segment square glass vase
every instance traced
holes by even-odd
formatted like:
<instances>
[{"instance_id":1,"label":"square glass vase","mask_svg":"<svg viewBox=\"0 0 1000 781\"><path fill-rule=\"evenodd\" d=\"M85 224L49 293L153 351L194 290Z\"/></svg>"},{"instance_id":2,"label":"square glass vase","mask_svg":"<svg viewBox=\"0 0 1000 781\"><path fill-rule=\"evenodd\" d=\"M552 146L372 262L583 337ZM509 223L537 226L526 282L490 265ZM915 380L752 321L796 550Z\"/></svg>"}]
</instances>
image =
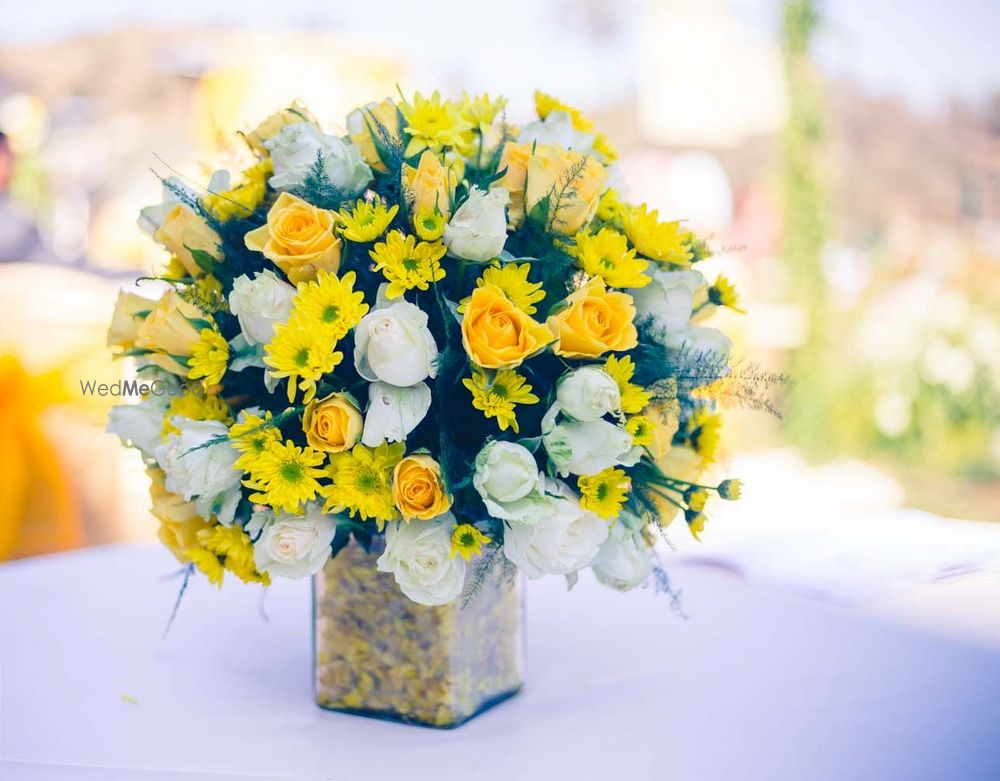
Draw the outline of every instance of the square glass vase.
<instances>
[{"instance_id":1,"label":"square glass vase","mask_svg":"<svg viewBox=\"0 0 1000 781\"><path fill-rule=\"evenodd\" d=\"M416 604L400 591L391 573L378 572L375 565L383 543L377 538L370 552L366 552L353 540L325 565L313 580L313 649L315 698L320 708L438 728L454 728L520 691L523 679L523 608L520 576L512 583L488 576L469 599L464 595L448 605L432 607ZM473 576L474 568L469 566L467 580Z\"/></svg>"}]
</instances>

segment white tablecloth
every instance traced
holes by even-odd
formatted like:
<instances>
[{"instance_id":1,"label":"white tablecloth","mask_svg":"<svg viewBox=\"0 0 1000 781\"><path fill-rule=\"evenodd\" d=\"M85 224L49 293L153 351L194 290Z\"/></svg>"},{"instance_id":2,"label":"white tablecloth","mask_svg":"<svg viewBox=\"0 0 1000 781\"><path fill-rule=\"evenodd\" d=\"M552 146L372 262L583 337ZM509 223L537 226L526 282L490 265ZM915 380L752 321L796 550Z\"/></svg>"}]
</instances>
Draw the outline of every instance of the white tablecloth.
<instances>
[{"instance_id":1,"label":"white tablecloth","mask_svg":"<svg viewBox=\"0 0 1000 781\"><path fill-rule=\"evenodd\" d=\"M309 583L281 581L268 592L260 617L257 588L234 585L218 593L201 580L191 586L169 637L160 639L178 584L157 580L176 568L168 554L157 547L116 546L4 565L0 577L0 779L211 779L244 778L317 779L698 779L907 779L1000 779L1000 648L943 637L862 612L789 597L709 567L675 566L674 584L682 589L687 621L673 612L667 599L647 591L623 595L602 589L586 576L570 595L557 578L531 583L528 592L528 683L523 693L455 731L443 732L321 711L311 701Z\"/></svg>"}]
</instances>

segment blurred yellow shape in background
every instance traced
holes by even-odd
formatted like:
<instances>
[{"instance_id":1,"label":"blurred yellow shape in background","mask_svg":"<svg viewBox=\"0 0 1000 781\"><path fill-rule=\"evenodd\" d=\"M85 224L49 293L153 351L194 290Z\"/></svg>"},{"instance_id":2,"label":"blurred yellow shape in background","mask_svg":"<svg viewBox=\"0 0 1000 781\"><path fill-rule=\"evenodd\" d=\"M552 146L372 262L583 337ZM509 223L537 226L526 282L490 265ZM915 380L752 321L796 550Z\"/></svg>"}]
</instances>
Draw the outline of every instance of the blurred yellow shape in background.
<instances>
[{"instance_id":1,"label":"blurred yellow shape in background","mask_svg":"<svg viewBox=\"0 0 1000 781\"><path fill-rule=\"evenodd\" d=\"M63 380L58 370L36 375L28 373L14 354L0 355L0 498L0 559L78 547L84 537L80 510L54 446L43 431L39 418L46 409L69 400Z\"/></svg>"}]
</instances>

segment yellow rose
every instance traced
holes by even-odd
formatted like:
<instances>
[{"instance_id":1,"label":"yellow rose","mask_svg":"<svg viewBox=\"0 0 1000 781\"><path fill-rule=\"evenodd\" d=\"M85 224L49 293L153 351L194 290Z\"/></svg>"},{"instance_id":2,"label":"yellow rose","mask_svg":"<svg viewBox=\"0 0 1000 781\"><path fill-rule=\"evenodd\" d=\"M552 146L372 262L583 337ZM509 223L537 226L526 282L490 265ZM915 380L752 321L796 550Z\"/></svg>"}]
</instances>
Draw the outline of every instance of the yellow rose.
<instances>
[{"instance_id":1,"label":"yellow rose","mask_svg":"<svg viewBox=\"0 0 1000 781\"><path fill-rule=\"evenodd\" d=\"M351 113L347 119L347 126L351 143L358 148L364 161L373 168L386 173L387 169L378 153L376 143L376 137L381 145L385 146L382 129L388 134L390 141L399 141L399 116L397 107L391 100L386 99L379 103L371 103Z\"/></svg>"},{"instance_id":2,"label":"yellow rose","mask_svg":"<svg viewBox=\"0 0 1000 781\"><path fill-rule=\"evenodd\" d=\"M421 156L417 168L406 165L403 166L403 180L414 218L439 211L446 219L451 215L450 196L451 191L449 169L444 166L438 156L427 149Z\"/></svg>"},{"instance_id":3,"label":"yellow rose","mask_svg":"<svg viewBox=\"0 0 1000 781\"><path fill-rule=\"evenodd\" d=\"M205 320L205 314L195 306L183 300L176 291L170 290L156 303L139 328L134 341L134 347L153 351L144 358L171 373L186 377L189 369L180 361L191 356L193 347L200 339L200 329L190 320Z\"/></svg>"},{"instance_id":4,"label":"yellow rose","mask_svg":"<svg viewBox=\"0 0 1000 781\"><path fill-rule=\"evenodd\" d=\"M261 252L281 269L292 283L314 280L319 270L336 273L340 264L342 243L334 231L336 216L335 212L318 208L288 193L282 193L268 212L266 224L246 234L245 243L249 249Z\"/></svg>"},{"instance_id":5,"label":"yellow rose","mask_svg":"<svg viewBox=\"0 0 1000 781\"><path fill-rule=\"evenodd\" d=\"M164 475L160 469L150 468L146 470L150 480L150 496L152 504L151 512L160 522L158 537L162 544L166 546L181 563L186 563L189 559L183 552L191 548L199 547L197 532L213 526L195 512L195 502L186 501L180 495L167 491L164 484Z\"/></svg>"},{"instance_id":6,"label":"yellow rose","mask_svg":"<svg viewBox=\"0 0 1000 781\"><path fill-rule=\"evenodd\" d=\"M503 187L507 190L510 197L510 202L508 206L508 225L511 230L517 230L523 222L525 215L525 188L528 162L531 157L531 145L523 145L507 142L504 146L498 166L498 170L506 170L503 177L490 187Z\"/></svg>"},{"instance_id":7,"label":"yellow rose","mask_svg":"<svg viewBox=\"0 0 1000 781\"><path fill-rule=\"evenodd\" d=\"M151 311L157 302L130 292L120 291L107 335L107 346L112 347L119 347L127 350L132 348L141 325L147 313Z\"/></svg>"},{"instance_id":8,"label":"yellow rose","mask_svg":"<svg viewBox=\"0 0 1000 781\"><path fill-rule=\"evenodd\" d=\"M320 399L311 401L306 406L303 417L303 426L309 446L318 451L336 453L351 449L360 438L363 428L363 418L359 409L345 393L335 393Z\"/></svg>"},{"instance_id":9,"label":"yellow rose","mask_svg":"<svg viewBox=\"0 0 1000 781\"><path fill-rule=\"evenodd\" d=\"M609 351L622 351L634 348L637 344L637 330L634 324L636 310L631 296L623 292L609 291L602 278L595 278L569 296L564 307L548 318L547 323L556 337L555 353L567 357L597 357Z\"/></svg>"},{"instance_id":10,"label":"yellow rose","mask_svg":"<svg viewBox=\"0 0 1000 781\"><path fill-rule=\"evenodd\" d=\"M207 253L216 260L220 260L222 256L220 250L221 238L205 221L186 205L178 204L169 211L163 223L154 234L154 239L168 249L178 260L190 276L197 277L205 273L194 259L191 250L200 250Z\"/></svg>"},{"instance_id":11,"label":"yellow rose","mask_svg":"<svg viewBox=\"0 0 1000 781\"><path fill-rule=\"evenodd\" d=\"M279 133L284 126L306 121L313 122L315 121L306 107L296 101L289 107L271 115L264 120L251 132L243 134L243 138L251 149L259 155L267 155L267 150L264 143Z\"/></svg>"},{"instance_id":12,"label":"yellow rose","mask_svg":"<svg viewBox=\"0 0 1000 781\"><path fill-rule=\"evenodd\" d=\"M545 197L549 197L547 221L547 229L565 235L572 235L591 220L597 208L607 177L606 169L595 158L552 145L538 145L528 162L525 198L525 207L528 213Z\"/></svg>"},{"instance_id":13,"label":"yellow rose","mask_svg":"<svg viewBox=\"0 0 1000 781\"><path fill-rule=\"evenodd\" d=\"M426 520L434 518L446 512L450 507L452 501L445 488L439 464L428 455L418 454L405 457L394 467L392 488L394 501L406 521L417 519Z\"/></svg>"},{"instance_id":14,"label":"yellow rose","mask_svg":"<svg viewBox=\"0 0 1000 781\"><path fill-rule=\"evenodd\" d=\"M518 366L527 358L540 350L554 338L545 326L530 317L512 303L497 285L487 284L474 290L467 305L461 327L464 347L471 360L480 367L494 369L512 368Z\"/></svg>"}]
</instances>

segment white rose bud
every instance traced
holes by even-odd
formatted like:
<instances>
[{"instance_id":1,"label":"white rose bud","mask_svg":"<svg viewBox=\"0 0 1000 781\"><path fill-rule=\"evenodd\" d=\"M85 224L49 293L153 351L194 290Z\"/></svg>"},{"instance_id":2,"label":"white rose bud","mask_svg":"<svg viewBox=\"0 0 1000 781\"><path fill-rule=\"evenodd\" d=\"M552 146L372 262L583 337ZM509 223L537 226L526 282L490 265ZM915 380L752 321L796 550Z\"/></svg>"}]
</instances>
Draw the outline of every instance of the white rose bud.
<instances>
[{"instance_id":1,"label":"white rose bud","mask_svg":"<svg viewBox=\"0 0 1000 781\"><path fill-rule=\"evenodd\" d=\"M591 566L597 580L603 585L619 591L628 591L644 584L647 580L652 570L651 552L643 543L630 533L619 536L613 533L602 545Z\"/></svg>"},{"instance_id":2,"label":"white rose bud","mask_svg":"<svg viewBox=\"0 0 1000 781\"><path fill-rule=\"evenodd\" d=\"M563 412L580 421L592 421L597 420L610 413L618 413L621 409L621 396L618 384L608 373L598 367L584 367L569 372L561 378L558 384L556 398Z\"/></svg>"},{"instance_id":3,"label":"white rose bud","mask_svg":"<svg viewBox=\"0 0 1000 781\"><path fill-rule=\"evenodd\" d=\"M221 421L196 421L176 415L172 421L181 431L169 436L167 442L156 449L156 458L165 474L165 485L168 490L181 495L187 500L196 499L197 512L207 519L213 513L217 515L219 522L227 525L232 523L241 494L240 488L242 473L232 467L239 455L227 440L206 446L209 441L219 437L228 437L228 429Z\"/></svg>"},{"instance_id":4,"label":"white rose bud","mask_svg":"<svg viewBox=\"0 0 1000 781\"><path fill-rule=\"evenodd\" d=\"M229 296L230 311L237 316L243 335L249 345L265 344L273 338L275 324L287 321L291 312L292 300L297 292L295 287L282 280L272 271L266 269L256 274L253 279L244 274L233 281L233 288Z\"/></svg>"},{"instance_id":5,"label":"white rose bud","mask_svg":"<svg viewBox=\"0 0 1000 781\"><path fill-rule=\"evenodd\" d=\"M107 432L117 435L124 445L136 447L146 458L152 458L157 448L162 445L163 420L171 399L166 395L150 395L135 404L121 404L113 406L108 415Z\"/></svg>"},{"instance_id":6,"label":"white rose bud","mask_svg":"<svg viewBox=\"0 0 1000 781\"><path fill-rule=\"evenodd\" d=\"M316 503L308 503L303 515L291 515L283 513L276 516L269 510L254 513L248 528L252 535L260 532L254 544L254 560L258 572L290 578L310 577L320 571L330 557L332 542L336 528L333 518L323 513Z\"/></svg>"},{"instance_id":7,"label":"white rose bud","mask_svg":"<svg viewBox=\"0 0 1000 781\"><path fill-rule=\"evenodd\" d=\"M726 364L732 345L732 341L727 335L716 329L708 327L691 325L668 335L665 344L670 350L686 350L691 356L710 355L722 365Z\"/></svg>"},{"instance_id":8,"label":"white rose bud","mask_svg":"<svg viewBox=\"0 0 1000 781\"><path fill-rule=\"evenodd\" d=\"M611 466L620 465L631 466L641 457L642 448L633 447L631 434L605 419L585 422L566 421L545 430L542 441L548 455L560 475L565 477L569 474L582 475L596 474Z\"/></svg>"},{"instance_id":9,"label":"white rose bud","mask_svg":"<svg viewBox=\"0 0 1000 781\"><path fill-rule=\"evenodd\" d=\"M324 172L333 185L353 195L360 193L372 179L371 169L362 159L358 149L340 138L322 133L317 126L309 122L302 122L285 125L277 135L265 142L273 163L274 173L269 182L273 189L286 190L302 184L318 158L322 160Z\"/></svg>"},{"instance_id":10,"label":"white rose bud","mask_svg":"<svg viewBox=\"0 0 1000 781\"><path fill-rule=\"evenodd\" d=\"M521 129L518 139L519 145L553 145L585 154L592 153L595 135L575 129L570 115L563 111L556 110L551 112L542 120L537 120L526 124Z\"/></svg>"},{"instance_id":11,"label":"white rose bud","mask_svg":"<svg viewBox=\"0 0 1000 781\"><path fill-rule=\"evenodd\" d=\"M608 535L608 523L592 512L581 508L577 499L563 486L564 497L553 500L552 510L534 524L510 523L504 533L504 555L532 580L547 574L564 575L574 572L591 563Z\"/></svg>"},{"instance_id":12,"label":"white rose bud","mask_svg":"<svg viewBox=\"0 0 1000 781\"><path fill-rule=\"evenodd\" d=\"M436 377L439 351L427 326L428 317L418 306L405 301L400 301L385 308L380 308L368 313L356 327L354 359L358 373L368 381L380 380L398 387L409 387L429 377Z\"/></svg>"},{"instance_id":13,"label":"white rose bud","mask_svg":"<svg viewBox=\"0 0 1000 781\"><path fill-rule=\"evenodd\" d=\"M443 240L451 254L466 260L484 262L498 257L503 249L507 236L505 208L509 201L508 191L502 187L496 187L485 193L474 185L467 199L457 210L445 228Z\"/></svg>"},{"instance_id":14,"label":"white rose bud","mask_svg":"<svg viewBox=\"0 0 1000 781\"><path fill-rule=\"evenodd\" d=\"M466 562L461 556L450 556L452 530L456 521L450 511L431 521L389 524L386 529L385 550L376 562L378 571L393 573L396 582L403 594L419 604L430 606L442 605L455 600L463 591L466 573Z\"/></svg>"},{"instance_id":15,"label":"white rose bud","mask_svg":"<svg viewBox=\"0 0 1000 781\"><path fill-rule=\"evenodd\" d=\"M379 381L369 384L369 403L365 416L362 438L362 443L369 447L375 447L384 440L391 443L405 440L406 436L422 421L430 408L432 397L430 389L425 383L421 382L409 387L402 388Z\"/></svg>"},{"instance_id":16,"label":"white rose bud","mask_svg":"<svg viewBox=\"0 0 1000 781\"><path fill-rule=\"evenodd\" d=\"M694 294L705 282L704 277L698 271L670 271L656 270L652 273L653 281L645 287L629 291L634 301L639 319L650 319L654 337L663 344L671 332L685 328L692 314Z\"/></svg>"},{"instance_id":17,"label":"white rose bud","mask_svg":"<svg viewBox=\"0 0 1000 781\"><path fill-rule=\"evenodd\" d=\"M533 454L520 444L503 441L493 441L486 444L476 457L473 484L480 495L490 515L496 518L531 523L547 512L554 500L544 494L545 478L539 470Z\"/></svg>"}]
</instances>

